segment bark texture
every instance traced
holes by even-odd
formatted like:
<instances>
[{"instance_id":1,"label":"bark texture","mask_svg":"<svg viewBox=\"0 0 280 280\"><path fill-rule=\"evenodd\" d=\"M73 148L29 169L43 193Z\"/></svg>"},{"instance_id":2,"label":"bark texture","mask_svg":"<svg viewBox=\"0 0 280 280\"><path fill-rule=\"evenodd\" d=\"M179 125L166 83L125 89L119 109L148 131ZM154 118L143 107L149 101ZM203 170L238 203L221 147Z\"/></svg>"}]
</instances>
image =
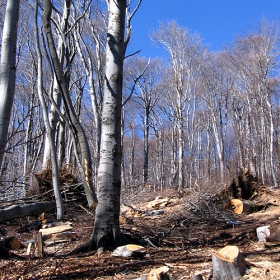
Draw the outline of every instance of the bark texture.
<instances>
[{"instance_id":1,"label":"bark texture","mask_svg":"<svg viewBox=\"0 0 280 280\"><path fill-rule=\"evenodd\" d=\"M43 17L44 23L44 28L46 35L51 58L54 70L59 87L62 94L63 99L67 114L74 137L75 142L79 145L81 157L80 162L80 166L83 178L83 184L85 191L89 207L95 207L97 203L97 199L95 193L93 184L92 171L92 163L87 139L83 128L81 124L75 111L69 95L69 91L67 85L57 53L52 32L51 25L51 21L52 5L50 0L44 0L44 13ZM67 0L66 3L67 9L70 9L71 1Z\"/></svg>"},{"instance_id":2,"label":"bark texture","mask_svg":"<svg viewBox=\"0 0 280 280\"><path fill-rule=\"evenodd\" d=\"M1 95L0 104L0 165L1 168L4 153L10 119L11 111L13 104L15 88L16 66L16 54L17 34L17 30L19 14L19 8L20 0L9 0L7 1L2 41L1 57L0 74L0 91Z\"/></svg>"},{"instance_id":3,"label":"bark texture","mask_svg":"<svg viewBox=\"0 0 280 280\"><path fill-rule=\"evenodd\" d=\"M25 205L15 205L5 209L0 210L0 223L14 219L21 218L27 216L31 216L38 215L46 211L54 208L56 203L52 202L36 202L38 203L34 203Z\"/></svg>"},{"instance_id":4,"label":"bark texture","mask_svg":"<svg viewBox=\"0 0 280 280\"><path fill-rule=\"evenodd\" d=\"M37 83L38 93L39 98L42 108L43 115L44 125L46 129L46 133L51 155L52 173L52 180L55 199L56 203L57 215L57 220L63 219L64 215L64 210L62 198L60 189L59 180L59 173L57 160L56 153L56 148L53 135L51 126L48 117L48 110L46 102L43 93L43 79L42 75L43 71L42 64L42 56L39 45L39 39L37 19L38 5L37 1L35 1L34 29L34 33L38 65Z\"/></svg>"},{"instance_id":5,"label":"bark texture","mask_svg":"<svg viewBox=\"0 0 280 280\"><path fill-rule=\"evenodd\" d=\"M94 229L91 238L91 242L99 248L107 247L114 244L117 240L120 233L119 222L120 200L121 176L121 161L122 157L121 138L121 121L122 99L123 71L123 64L125 48L124 45L124 33L126 0L109 0L109 18L106 51L106 65L105 74L104 97L102 119L101 148L100 151L100 162L98 174L98 199L99 203L96 210Z\"/></svg>"}]
</instances>

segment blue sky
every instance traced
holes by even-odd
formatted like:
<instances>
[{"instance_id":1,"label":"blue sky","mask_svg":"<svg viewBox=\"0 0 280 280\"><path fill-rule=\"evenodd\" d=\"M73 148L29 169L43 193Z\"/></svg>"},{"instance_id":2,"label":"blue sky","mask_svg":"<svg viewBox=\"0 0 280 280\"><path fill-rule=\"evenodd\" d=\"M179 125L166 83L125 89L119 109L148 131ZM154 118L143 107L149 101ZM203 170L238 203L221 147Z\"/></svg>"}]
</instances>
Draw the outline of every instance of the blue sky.
<instances>
[{"instance_id":1,"label":"blue sky","mask_svg":"<svg viewBox=\"0 0 280 280\"><path fill-rule=\"evenodd\" d=\"M159 20L165 22L170 20L174 20L182 27L187 27L192 31L198 32L203 39L203 42L208 45L210 50L215 51L221 50L223 46L234 40L236 36L245 34L259 23L261 18L266 18L270 20L276 20L280 22L280 0L143 0L139 9L132 22L133 30L129 52L136 51L142 49L140 56L150 57L163 56L165 52L153 46L148 36L149 30L153 30L157 29Z\"/></svg>"}]
</instances>

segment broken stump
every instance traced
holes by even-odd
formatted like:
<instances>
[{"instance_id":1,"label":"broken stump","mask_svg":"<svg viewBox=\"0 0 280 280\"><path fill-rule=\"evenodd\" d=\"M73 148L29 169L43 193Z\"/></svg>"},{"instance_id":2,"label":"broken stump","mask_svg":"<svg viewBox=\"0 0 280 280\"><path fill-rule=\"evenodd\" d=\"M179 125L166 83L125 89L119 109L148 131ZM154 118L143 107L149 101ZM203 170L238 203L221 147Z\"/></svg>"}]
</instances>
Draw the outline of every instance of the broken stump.
<instances>
[{"instance_id":1,"label":"broken stump","mask_svg":"<svg viewBox=\"0 0 280 280\"><path fill-rule=\"evenodd\" d=\"M237 246L227 246L216 252L213 252L212 256L213 272L213 278L216 280L234 280L241 279L244 274L245 274L247 267L246 263L244 259Z\"/></svg>"}]
</instances>

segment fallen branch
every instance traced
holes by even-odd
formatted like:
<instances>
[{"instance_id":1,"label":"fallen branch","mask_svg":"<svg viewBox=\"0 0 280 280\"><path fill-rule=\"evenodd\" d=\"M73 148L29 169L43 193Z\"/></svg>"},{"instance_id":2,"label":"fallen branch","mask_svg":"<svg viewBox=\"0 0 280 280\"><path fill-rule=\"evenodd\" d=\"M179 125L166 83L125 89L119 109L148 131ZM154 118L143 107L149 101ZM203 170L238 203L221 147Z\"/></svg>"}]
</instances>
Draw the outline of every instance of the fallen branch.
<instances>
[{"instance_id":1,"label":"fallen branch","mask_svg":"<svg viewBox=\"0 0 280 280\"><path fill-rule=\"evenodd\" d=\"M41 213L51 209L55 207L55 202L38 202L36 203L29 204L23 205L14 205L9 207L5 209L0 210L0 223L14 219L21 218L27 216L32 216L41 214Z\"/></svg>"}]
</instances>

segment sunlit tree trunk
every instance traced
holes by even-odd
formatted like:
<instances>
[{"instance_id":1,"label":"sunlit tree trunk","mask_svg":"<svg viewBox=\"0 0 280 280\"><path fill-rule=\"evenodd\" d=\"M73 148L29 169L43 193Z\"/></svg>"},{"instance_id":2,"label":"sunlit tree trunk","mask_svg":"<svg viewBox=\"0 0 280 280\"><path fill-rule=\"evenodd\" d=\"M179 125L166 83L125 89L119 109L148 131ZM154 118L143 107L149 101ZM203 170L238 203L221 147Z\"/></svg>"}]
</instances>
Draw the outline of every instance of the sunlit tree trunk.
<instances>
[{"instance_id":1,"label":"sunlit tree trunk","mask_svg":"<svg viewBox=\"0 0 280 280\"><path fill-rule=\"evenodd\" d=\"M46 129L46 133L50 148L51 156L50 161L51 159L52 173L52 180L55 199L57 212L57 220L63 219L64 215L63 205L60 188L59 181L59 176L57 159L56 154L56 149L52 133L52 129L48 117L48 110L46 102L43 93L43 79L42 75L43 71L42 64L42 56L39 45L39 38L37 20L38 8L38 4L37 0L35 2L34 25L34 35L35 39L36 51L38 59L38 64L37 68L38 74L38 81L37 85L39 98L42 108L44 123Z\"/></svg>"},{"instance_id":2,"label":"sunlit tree trunk","mask_svg":"<svg viewBox=\"0 0 280 280\"><path fill-rule=\"evenodd\" d=\"M20 0L8 0L7 2L6 9L3 32L2 39L2 43L0 67L0 91L1 95L0 104L0 169L1 167L3 158L5 150L5 147L10 119L11 112L13 104L15 88L16 68L16 55L17 33Z\"/></svg>"},{"instance_id":3,"label":"sunlit tree trunk","mask_svg":"<svg viewBox=\"0 0 280 280\"><path fill-rule=\"evenodd\" d=\"M52 4L50 0L44 0L44 12L43 16L45 33L47 38L48 46L53 66L54 71L61 93L62 94L66 112L70 122L70 126L73 133L74 139L77 147L79 145L81 157L79 164L83 179L83 184L89 206L92 207L96 206L97 202L97 196L96 198L93 182L92 162L88 142L84 130L81 124L75 111L70 97L68 88L67 84L57 52L55 45L54 40L52 33L51 22ZM71 0L66 0L65 4L69 10L72 2ZM76 149L76 153L78 152Z\"/></svg>"},{"instance_id":4,"label":"sunlit tree trunk","mask_svg":"<svg viewBox=\"0 0 280 280\"><path fill-rule=\"evenodd\" d=\"M269 118L270 122L270 150L269 148L270 156L270 160L272 176L275 187L278 188L278 182L276 174L275 162L274 149L274 121L273 117L272 106L270 100L268 99L268 95L264 98L266 99L266 103L268 107Z\"/></svg>"},{"instance_id":5,"label":"sunlit tree trunk","mask_svg":"<svg viewBox=\"0 0 280 280\"><path fill-rule=\"evenodd\" d=\"M125 48L124 41L126 0L108 0L109 16L106 52L105 82L104 89L104 97L102 117L101 150L100 148L100 161L98 175L98 198L99 202L96 209L94 228L91 238L91 242L95 245L102 251L103 248L116 243L120 234L119 220L120 202L121 174L122 151L121 142L121 125L123 70L123 64Z\"/></svg>"}]
</instances>

